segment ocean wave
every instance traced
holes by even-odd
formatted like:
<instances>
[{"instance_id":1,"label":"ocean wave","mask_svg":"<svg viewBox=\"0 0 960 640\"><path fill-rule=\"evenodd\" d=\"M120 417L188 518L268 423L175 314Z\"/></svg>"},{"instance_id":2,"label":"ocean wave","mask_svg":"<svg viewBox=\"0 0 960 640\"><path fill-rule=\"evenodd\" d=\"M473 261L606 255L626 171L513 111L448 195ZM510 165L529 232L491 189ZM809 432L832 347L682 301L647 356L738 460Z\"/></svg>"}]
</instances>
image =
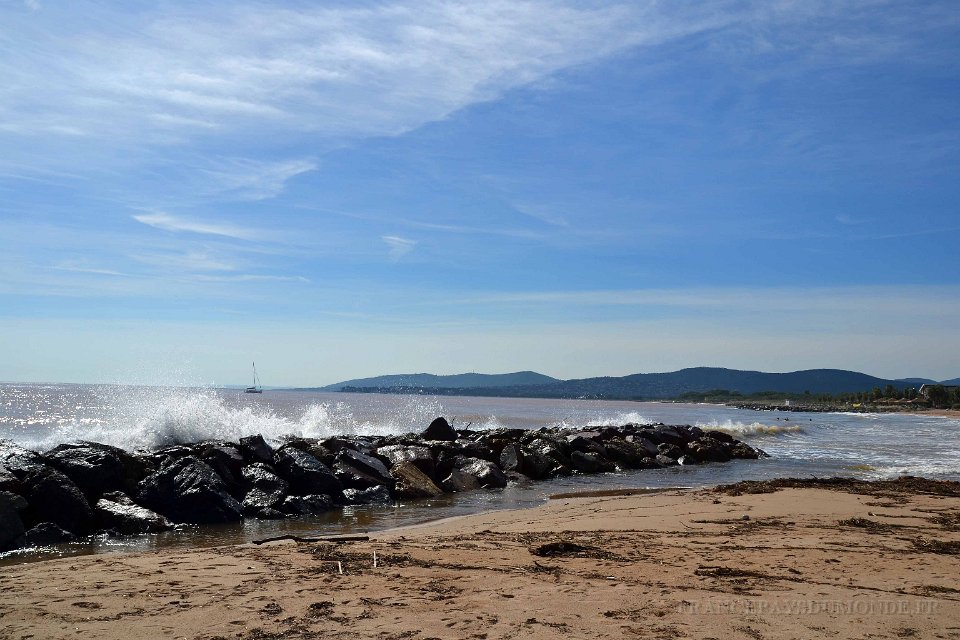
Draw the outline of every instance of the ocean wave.
<instances>
[{"instance_id":1,"label":"ocean wave","mask_svg":"<svg viewBox=\"0 0 960 640\"><path fill-rule=\"evenodd\" d=\"M88 440L120 447L127 450L148 449L207 440L236 441L245 436L258 434L275 443L289 436L320 438L336 435L382 435L420 430L443 411L442 405L434 399L415 398L392 409L380 412L375 418L357 417L347 404L340 402L324 402L307 405L294 417L279 416L269 405L233 406L217 391L204 389L165 388L109 388L111 396L102 417L95 420L77 418L19 438L21 444L44 451L64 442Z\"/></svg>"},{"instance_id":2,"label":"ocean wave","mask_svg":"<svg viewBox=\"0 0 960 640\"><path fill-rule=\"evenodd\" d=\"M798 424L766 424L758 422L747 423L728 419L724 421L697 422L695 426L705 430L714 430L724 432L734 436L748 437L753 436L774 436L786 434L799 434L806 433L805 427Z\"/></svg>"}]
</instances>

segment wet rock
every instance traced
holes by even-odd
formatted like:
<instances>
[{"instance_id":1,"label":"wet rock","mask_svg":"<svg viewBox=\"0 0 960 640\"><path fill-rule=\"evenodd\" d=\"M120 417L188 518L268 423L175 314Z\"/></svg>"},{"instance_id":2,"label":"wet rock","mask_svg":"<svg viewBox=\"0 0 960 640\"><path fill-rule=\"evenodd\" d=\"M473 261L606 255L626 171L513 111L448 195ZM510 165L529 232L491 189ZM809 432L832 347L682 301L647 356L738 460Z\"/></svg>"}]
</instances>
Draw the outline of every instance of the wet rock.
<instances>
[{"instance_id":1,"label":"wet rock","mask_svg":"<svg viewBox=\"0 0 960 640\"><path fill-rule=\"evenodd\" d=\"M476 476L458 469L453 469L449 475L442 481L441 485L444 490L448 492L456 493L480 489L481 487L479 480Z\"/></svg>"},{"instance_id":2,"label":"wet rock","mask_svg":"<svg viewBox=\"0 0 960 640\"><path fill-rule=\"evenodd\" d=\"M455 441L458 437L457 432L452 428L444 417L438 417L430 423L430 425L422 432L421 437L425 440L448 441Z\"/></svg>"},{"instance_id":3,"label":"wet rock","mask_svg":"<svg viewBox=\"0 0 960 640\"><path fill-rule=\"evenodd\" d=\"M585 473L591 473L610 472L615 470L615 465L611 462L595 452L591 452L573 451L570 455L571 466L578 471Z\"/></svg>"},{"instance_id":4,"label":"wet rock","mask_svg":"<svg viewBox=\"0 0 960 640\"><path fill-rule=\"evenodd\" d=\"M491 462L477 458L464 458L458 462L457 469L461 472L474 476L477 480L480 486L484 488L501 488L506 486L508 482L507 478L499 468Z\"/></svg>"},{"instance_id":5,"label":"wet rock","mask_svg":"<svg viewBox=\"0 0 960 640\"><path fill-rule=\"evenodd\" d=\"M388 488L382 485L378 485L367 489L345 489L343 493L345 503L352 505L379 504L381 505L394 504L394 499Z\"/></svg>"},{"instance_id":6,"label":"wet rock","mask_svg":"<svg viewBox=\"0 0 960 640\"><path fill-rule=\"evenodd\" d=\"M90 531L92 514L89 504L78 486L64 474L50 467L36 466L20 479L28 506L20 515L27 527L44 522L51 522L62 528L77 534L84 534Z\"/></svg>"},{"instance_id":7,"label":"wet rock","mask_svg":"<svg viewBox=\"0 0 960 640\"><path fill-rule=\"evenodd\" d=\"M275 474L268 466L262 463L255 463L242 468L242 482L244 489L244 497L242 503L244 513L259 514L265 509L275 508L283 502L289 492L289 483Z\"/></svg>"},{"instance_id":8,"label":"wet rock","mask_svg":"<svg viewBox=\"0 0 960 640\"><path fill-rule=\"evenodd\" d=\"M513 472L522 473L523 469L524 455L520 446L515 443L509 443L502 447L499 458L499 466L505 472Z\"/></svg>"},{"instance_id":9,"label":"wet rock","mask_svg":"<svg viewBox=\"0 0 960 640\"><path fill-rule=\"evenodd\" d=\"M14 493L18 493L22 491L22 487L16 476L9 470L6 467L0 466L0 491L5 491Z\"/></svg>"},{"instance_id":10,"label":"wet rock","mask_svg":"<svg viewBox=\"0 0 960 640\"><path fill-rule=\"evenodd\" d=\"M72 533L51 522L42 522L33 527L24 534L24 541L23 546L28 547L43 547L69 543L77 541L77 537Z\"/></svg>"},{"instance_id":11,"label":"wet rock","mask_svg":"<svg viewBox=\"0 0 960 640\"><path fill-rule=\"evenodd\" d=\"M459 438L454 442L459 456L483 459L492 462L496 462L497 456L491 448L483 443L465 438Z\"/></svg>"},{"instance_id":12,"label":"wet rock","mask_svg":"<svg viewBox=\"0 0 960 640\"><path fill-rule=\"evenodd\" d=\"M402 499L415 499L436 497L444 493L413 461L402 461L391 467L390 473L396 479L395 494Z\"/></svg>"},{"instance_id":13,"label":"wet rock","mask_svg":"<svg viewBox=\"0 0 960 640\"><path fill-rule=\"evenodd\" d=\"M5 551L23 546L25 529L20 517L19 512L27 508L27 503L22 496L5 491L0 491L0 551Z\"/></svg>"},{"instance_id":14,"label":"wet rock","mask_svg":"<svg viewBox=\"0 0 960 640\"><path fill-rule=\"evenodd\" d=\"M81 490L90 503L95 502L104 492L115 491L134 492L138 484L147 474L150 469L145 461L117 447L91 442L61 444L43 456L48 464L68 476Z\"/></svg>"},{"instance_id":15,"label":"wet rock","mask_svg":"<svg viewBox=\"0 0 960 640\"><path fill-rule=\"evenodd\" d=\"M607 453L606 449L600 441L601 433L597 431L581 432L568 435L567 440L572 457L572 452L576 451L586 453L592 452L601 457L606 457Z\"/></svg>"},{"instance_id":16,"label":"wet rock","mask_svg":"<svg viewBox=\"0 0 960 640\"><path fill-rule=\"evenodd\" d=\"M730 448L730 453L733 458L740 459L757 459L761 457L767 457L765 453L758 449L755 449L742 442L738 442Z\"/></svg>"},{"instance_id":17,"label":"wet rock","mask_svg":"<svg viewBox=\"0 0 960 640\"><path fill-rule=\"evenodd\" d=\"M687 448L689 453L701 462L725 462L731 459L730 451L721 442L709 437L704 437L690 443Z\"/></svg>"},{"instance_id":18,"label":"wet rock","mask_svg":"<svg viewBox=\"0 0 960 640\"><path fill-rule=\"evenodd\" d=\"M178 523L218 523L242 520L242 510L240 503L229 493L222 479L209 465L192 456L171 460L141 482L136 501Z\"/></svg>"},{"instance_id":19,"label":"wet rock","mask_svg":"<svg viewBox=\"0 0 960 640\"><path fill-rule=\"evenodd\" d=\"M123 535L134 535L166 531L174 528L173 523L163 516L149 509L138 505L123 492L111 492L103 495L94 506L94 515L99 529L113 530Z\"/></svg>"},{"instance_id":20,"label":"wet rock","mask_svg":"<svg viewBox=\"0 0 960 640\"><path fill-rule=\"evenodd\" d=\"M550 457L556 462L562 465L569 465L569 458L567 454L567 443L548 437L539 437L529 442L525 448L530 452Z\"/></svg>"},{"instance_id":21,"label":"wet rock","mask_svg":"<svg viewBox=\"0 0 960 640\"><path fill-rule=\"evenodd\" d=\"M348 449L341 449L337 456L334 468L335 473L345 487L362 489L378 485L392 484L393 479L384 463L376 457Z\"/></svg>"},{"instance_id":22,"label":"wet rock","mask_svg":"<svg viewBox=\"0 0 960 640\"><path fill-rule=\"evenodd\" d=\"M722 443L733 443L737 440L730 434L722 431L714 430L709 430L700 434L696 439L703 437L707 437Z\"/></svg>"},{"instance_id":23,"label":"wet rock","mask_svg":"<svg viewBox=\"0 0 960 640\"><path fill-rule=\"evenodd\" d=\"M647 456L654 457L659 453L658 445L648 438L642 435L631 435L626 438L626 440L643 448Z\"/></svg>"},{"instance_id":24,"label":"wet rock","mask_svg":"<svg viewBox=\"0 0 960 640\"><path fill-rule=\"evenodd\" d=\"M378 448L375 453L388 462L391 468L404 462L409 462L416 466L422 473L431 478L433 477L435 467L433 455L429 448L422 446L409 446L397 444Z\"/></svg>"},{"instance_id":25,"label":"wet rock","mask_svg":"<svg viewBox=\"0 0 960 640\"><path fill-rule=\"evenodd\" d=\"M256 435L241 437L239 440L239 447L244 459L247 463L256 463L273 464L274 451L261 435Z\"/></svg>"},{"instance_id":26,"label":"wet rock","mask_svg":"<svg viewBox=\"0 0 960 640\"><path fill-rule=\"evenodd\" d=\"M521 472L526 476L534 480L544 479L550 477L553 473L558 464L554 459L546 455L532 451L521 449L523 463Z\"/></svg>"},{"instance_id":27,"label":"wet rock","mask_svg":"<svg viewBox=\"0 0 960 640\"><path fill-rule=\"evenodd\" d=\"M686 440L674 426L658 425L648 432L647 437L658 444L662 443L671 444L680 447L685 446Z\"/></svg>"},{"instance_id":28,"label":"wet rock","mask_svg":"<svg viewBox=\"0 0 960 640\"><path fill-rule=\"evenodd\" d=\"M673 444L663 443L658 446L658 453L674 460L675 461L683 455L683 449Z\"/></svg>"},{"instance_id":29,"label":"wet rock","mask_svg":"<svg viewBox=\"0 0 960 640\"><path fill-rule=\"evenodd\" d=\"M664 466L673 466L677 464L677 460L662 454L656 456L655 460L659 465Z\"/></svg>"},{"instance_id":30,"label":"wet rock","mask_svg":"<svg viewBox=\"0 0 960 640\"><path fill-rule=\"evenodd\" d=\"M331 468L334 463L336 452L324 446L319 439L305 438L293 438L281 448L296 448L314 457L325 465ZM334 439L332 444L337 444L338 441ZM274 457L276 460L276 451Z\"/></svg>"},{"instance_id":31,"label":"wet rock","mask_svg":"<svg viewBox=\"0 0 960 640\"><path fill-rule=\"evenodd\" d=\"M618 438L611 438L605 442L605 446L609 459L616 463L623 468L642 468L643 463L643 459L649 455L645 448L637 444Z\"/></svg>"},{"instance_id":32,"label":"wet rock","mask_svg":"<svg viewBox=\"0 0 960 640\"><path fill-rule=\"evenodd\" d=\"M275 453L275 467L277 474L290 483L291 492L301 496L318 494L325 495L340 496L343 488L340 482L329 467L313 456L295 447L284 447Z\"/></svg>"},{"instance_id":33,"label":"wet rock","mask_svg":"<svg viewBox=\"0 0 960 640\"><path fill-rule=\"evenodd\" d=\"M288 496L280 506L279 511L292 516L308 516L319 515L332 509L334 505L333 501L330 496L323 494L311 494L300 496Z\"/></svg>"},{"instance_id":34,"label":"wet rock","mask_svg":"<svg viewBox=\"0 0 960 640\"><path fill-rule=\"evenodd\" d=\"M208 465L220 476L231 495L235 497L242 495L241 481L242 477L242 470L245 461L239 446L232 443L220 442L210 442L203 444L199 451L199 458Z\"/></svg>"}]
</instances>

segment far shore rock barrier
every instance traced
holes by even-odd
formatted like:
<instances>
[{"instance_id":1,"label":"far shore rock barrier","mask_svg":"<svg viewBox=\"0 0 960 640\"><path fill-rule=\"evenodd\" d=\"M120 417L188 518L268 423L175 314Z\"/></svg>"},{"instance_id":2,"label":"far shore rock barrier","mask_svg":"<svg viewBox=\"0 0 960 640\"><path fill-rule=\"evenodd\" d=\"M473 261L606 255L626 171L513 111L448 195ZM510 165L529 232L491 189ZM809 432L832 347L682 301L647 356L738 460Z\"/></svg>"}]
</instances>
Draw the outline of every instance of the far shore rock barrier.
<instances>
[{"instance_id":1,"label":"far shore rock barrier","mask_svg":"<svg viewBox=\"0 0 960 640\"><path fill-rule=\"evenodd\" d=\"M428 498L446 493L501 488L513 480L539 480L561 476L758 458L766 454L722 432L684 425L628 425L612 427L471 430L454 428L442 417L433 421L422 433L384 436L336 436L320 439L292 437L273 447L259 435L240 438L239 442L210 441L132 452L108 445L84 441L60 445L44 453L33 452L8 441L0 441L0 551L70 542L94 533L118 536L161 532L179 525L234 522L245 518L274 519L314 515L350 504L392 504L397 500Z\"/></svg>"}]
</instances>

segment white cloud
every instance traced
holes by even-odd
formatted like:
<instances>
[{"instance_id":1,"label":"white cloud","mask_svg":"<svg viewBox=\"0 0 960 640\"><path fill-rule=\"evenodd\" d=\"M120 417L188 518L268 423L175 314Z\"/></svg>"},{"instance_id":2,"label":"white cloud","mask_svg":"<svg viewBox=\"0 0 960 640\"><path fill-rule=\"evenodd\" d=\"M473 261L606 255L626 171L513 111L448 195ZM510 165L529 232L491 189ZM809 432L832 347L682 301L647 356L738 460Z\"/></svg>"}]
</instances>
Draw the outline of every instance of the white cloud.
<instances>
[{"instance_id":1,"label":"white cloud","mask_svg":"<svg viewBox=\"0 0 960 640\"><path fill-rule=\"evenodd\" d=\"M397 236L382 236L381 239L389 246L389 256L392 260L397 261L411 252L415 247L417 242L413 240Z\"/></svg>"},{"instance_id":2,"label":"white cloud","mask_svg":"<svg viewBox=\"0 0 960 640\"><path fill-rule=\"evenodd\" d=\"M605 4L586 6L548 0L470 2L444 1L400 1L372 6L278 8L260 3L235 3L228 8L166 5L166 13L118 11L91 5L83 16L66 7L45 10L42 21L23 18L11 28L10 47L18 52L0 63L0 75L8 79L6 89L0 89L0 122L23 135L54 135L53 127L126 143L166 139L170 131L182 136L218 134L248 136L252 131L309 131L334 138L398 134L567 67L640 44L655 44L730 21L719 12L691 9L675 16L651 6Z\"/></svg>"},{"instance_id":3,"label":"white cloud","mask_svg":"<svg viewBox=\"0 0 960 640\"><path fill-rule=\"evenodd\" d=\"M257 234L255 230L228 225L203 222L178 217L162 212L134 215L131 217L139 222L162 230L174 232L185 232L223 236L239 239L248 240L255 238Z\"/></svg>"},{"instance_id":4,"label":"white cloud","mask_svg":"<svg viewBox=\"0 0 960 640\"><path fill-rule=\"evenodd\" d=\"M210 252L197 250L184 253L148 254L137 254L129 256L140 262L169 270L181 272L200 271L232 271L236 269L236 265L214 256Z\"/></svg>"},{"instance_id":5,"label":"white cloud","mask_svg":"<svg viewBox=\"0 0 960 640\"><path fill-rule=\"evenodd\" d=\"M293 160L277 162L263 162L239 158L217 161L214 166L203 171L211 180L208 190L246 200L261 200L277 196L283 191L288 180L301 174L313 171L318 167L312 160Z\"/></svg>"}]
</instances>

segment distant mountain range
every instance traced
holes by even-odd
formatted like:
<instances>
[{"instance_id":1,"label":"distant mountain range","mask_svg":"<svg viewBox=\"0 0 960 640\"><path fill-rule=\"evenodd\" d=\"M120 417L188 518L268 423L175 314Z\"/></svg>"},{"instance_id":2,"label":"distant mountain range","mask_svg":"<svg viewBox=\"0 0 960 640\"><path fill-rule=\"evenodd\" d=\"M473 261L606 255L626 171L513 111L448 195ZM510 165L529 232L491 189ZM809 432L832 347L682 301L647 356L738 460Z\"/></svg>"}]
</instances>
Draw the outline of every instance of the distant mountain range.
<instances>
[{"instance_id":1,"label":"distant mountain range","mask_svg":"<svg viewBox=\"0 0 960 640\"><path fill-rule=\"evenodd\" d=\"M502 374L480 374L474 373L440 376L427 373L390 375L350 380L326 386L301 390L397 393L427 393L517 397L596 398L623 399L664 399L675 398L685 393L723 389L748 395L766 392L833 394L866 391L891 385L897 388L914 387L937 382L926 378L883 379L857 372L834 369L819 369L782 373L770 373L698 366L667 373L634 374L620 377L601 377L561 380L531 371ZM941 382L945 384L960 384L957 379Z\"/></svg>"}]
</instances>

